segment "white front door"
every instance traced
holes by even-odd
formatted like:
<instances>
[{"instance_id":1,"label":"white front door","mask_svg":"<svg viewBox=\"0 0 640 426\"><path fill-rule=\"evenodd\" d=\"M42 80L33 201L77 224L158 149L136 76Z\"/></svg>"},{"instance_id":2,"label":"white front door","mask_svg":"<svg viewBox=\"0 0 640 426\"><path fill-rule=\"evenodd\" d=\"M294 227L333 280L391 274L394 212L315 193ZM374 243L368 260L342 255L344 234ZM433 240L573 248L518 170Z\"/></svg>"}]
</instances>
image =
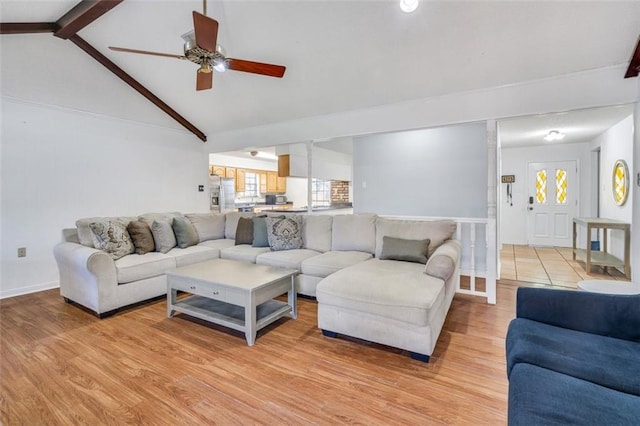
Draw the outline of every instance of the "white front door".
<instances>
[{"instance_id":1,"label":"white front door","mask_svg":"<svg viewBox=\"0 0 640 426\"><path fill-rule=\"evenodd\" d=\"M577 180L577 161L529 163L528 180L529 197L527 201L528 217L528 245L572 247L572 222L577 210L578 192L579 186Z\"/></svg>"}]
</instances>

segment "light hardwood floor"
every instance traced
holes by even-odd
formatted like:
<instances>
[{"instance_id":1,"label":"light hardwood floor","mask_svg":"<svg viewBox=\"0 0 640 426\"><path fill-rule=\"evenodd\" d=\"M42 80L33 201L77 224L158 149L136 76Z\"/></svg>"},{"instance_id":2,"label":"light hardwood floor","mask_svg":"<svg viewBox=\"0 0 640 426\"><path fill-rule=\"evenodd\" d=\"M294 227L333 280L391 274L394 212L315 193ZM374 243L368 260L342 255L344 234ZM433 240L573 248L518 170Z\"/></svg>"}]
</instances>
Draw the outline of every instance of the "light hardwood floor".
<instances>
[{"instance_id":1,"label":"light hardwood floor","mask_svg":"<svg viewBox=\"0 0 640 426\"><path fill-rule=\"evenodd\" d=\"M166 300L157 300L119 313L102 321L73 305L64 303L56 289L0 301L0 419L4 425L131 424L161 425L190 424L414 424L506 424L507 388L505 369L504 339L509 321L514 315L515 293L518 283L504 281L498 285L498 305L487 305L482 299L456 295L430 364L411 360L404 351L346 338L333 339L322 336L316 322L317 302L299 298L299 319L282 319L259 333L255 346L248 348L242 334L181 316L166 318Z\"/></svg>"}]
</instances>

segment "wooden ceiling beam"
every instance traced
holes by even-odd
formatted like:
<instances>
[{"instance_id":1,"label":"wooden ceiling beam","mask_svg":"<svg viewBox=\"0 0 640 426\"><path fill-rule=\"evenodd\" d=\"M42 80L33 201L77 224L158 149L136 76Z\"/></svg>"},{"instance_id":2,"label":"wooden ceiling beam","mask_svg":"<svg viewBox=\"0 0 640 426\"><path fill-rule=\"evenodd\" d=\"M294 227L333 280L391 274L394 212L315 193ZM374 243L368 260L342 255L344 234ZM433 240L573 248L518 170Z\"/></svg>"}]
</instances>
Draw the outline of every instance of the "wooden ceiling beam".
<instances>
[{"instance_id":1,"label":"wooden ceiling beam","mask_svg":"<svg viewBox=\"0 0 640 426\"><path fill-rule=\"evenodd\" d=\"M83 0L65 14L56 22L59 28L53 34L61 39L68 39L85 27L122 2L124 0Z\"/></svg>"},{"instance_id":2,"label":"wooden ceiling beam","mask_svg":"<svg viewBox=\"0 0 640 426\"><path fill-rule=\"evenodd\" d=\"M636 45L635 50L631 57L629 65L626 73L624 78L629 78L638 76L640 71L640 36Z\"/></svg>"},{"instance_id":3,"label":"wooden ceiling beam","mask_svg":"<svg viewBox=\"0 0 640 426\"><path fill-rule=\"evenodd\" d=\"M0 23L0 34L17 34L40 33L51 33L55 32L59 28L55 22L40 22L38 23Z\"/></svg>"},{"instance_id":4,"label":"wooden ceiling beam","mask_svg":"<svg viewBox=\"0 0 640 426\"><path fill-rule=\"evenodd\" d=\"M136 80L110 60L87 42L76 34L75 34L68 39L75 44L109 70L167 114L195 135L205 143L207 139L206 135L167 104L160 99Z\"/></svg>"}]
</instances>

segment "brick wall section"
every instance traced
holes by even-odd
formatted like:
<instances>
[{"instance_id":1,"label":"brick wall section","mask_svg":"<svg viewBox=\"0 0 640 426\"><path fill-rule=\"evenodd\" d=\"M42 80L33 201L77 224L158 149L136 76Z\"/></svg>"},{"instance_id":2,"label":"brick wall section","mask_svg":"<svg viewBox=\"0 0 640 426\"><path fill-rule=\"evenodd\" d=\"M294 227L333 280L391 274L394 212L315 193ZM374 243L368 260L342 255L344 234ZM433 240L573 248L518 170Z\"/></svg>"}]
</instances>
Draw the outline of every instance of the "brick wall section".
<instances>
[{"instance_id":1,"label":"brick wall section","mask_svg":"<svg viewBox=\"0 0 640 426\"><path fill-rule=\"evenodd\" d=\"M349 203L349 181L341 181L331 180L331 204L340 203Z\"/></svg>"}]
</instances>

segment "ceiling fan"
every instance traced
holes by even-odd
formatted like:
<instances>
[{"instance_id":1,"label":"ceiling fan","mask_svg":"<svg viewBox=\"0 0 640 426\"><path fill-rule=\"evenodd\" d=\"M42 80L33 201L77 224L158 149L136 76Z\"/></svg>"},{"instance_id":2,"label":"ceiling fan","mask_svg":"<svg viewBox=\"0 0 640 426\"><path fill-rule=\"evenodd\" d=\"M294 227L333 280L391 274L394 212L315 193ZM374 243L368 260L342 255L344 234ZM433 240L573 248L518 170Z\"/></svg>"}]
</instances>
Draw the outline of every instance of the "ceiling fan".
<instances>
[{"instance_id":1,"label":"ceiling fan","mask_svg":"<svg viewBox=\"0 0 640 426\"><path fill-rule=\"evenodd\" d=\"M193 11L194 30L183 35L184 42L184 55L179 55L116 47L109 46L109 49L116 51L167 57L191 61L201 66L197 71L196 90L205 90L213 88L213 69L223 72L227 69L281 78L284 74L287 67L283 66L225 57L223 49L217 44L218 24L216 20L206 16L206 0L204 0L204 14Z\"/></svg>"}]
</instances>

